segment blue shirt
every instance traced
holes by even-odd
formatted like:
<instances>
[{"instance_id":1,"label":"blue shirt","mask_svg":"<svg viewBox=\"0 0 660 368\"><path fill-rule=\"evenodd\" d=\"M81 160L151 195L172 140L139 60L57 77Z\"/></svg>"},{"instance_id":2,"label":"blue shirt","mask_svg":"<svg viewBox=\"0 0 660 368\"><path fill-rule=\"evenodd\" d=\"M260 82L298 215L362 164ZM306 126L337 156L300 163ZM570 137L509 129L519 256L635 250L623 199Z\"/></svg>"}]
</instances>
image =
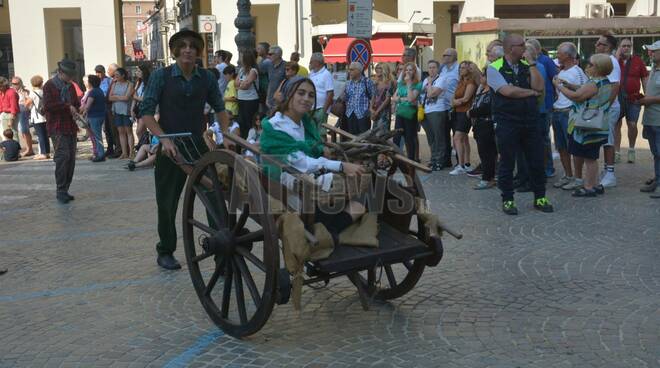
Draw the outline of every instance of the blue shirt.
<instances>
[{"instance_id":1,"label":"blue shirt","mask_svg":"<svg viewBox=\"0 0 660 368\"><path fill-rule=\"evenodd\" d=\"M225 110L224 103L219 92L218 84L214 75L210 71L194 67L190 81L184 78L181 70L177 64L173 64L171 70L171 76L177 79L180 79L183 84L186 94L192 93L193 85L193 81L202 78L201 73L207 73L206 80L208 84L208 93L207 102L217 114ZM156 111L156 106L159 104L161 95L165 85L165 73L168 68L160 68L151 74L150 78L145 90L142 103L140 105L140 112L142 116L147 115L153 116Z\"/></svg>"},{"instance_id":2,"label":"blue shirt","mask_svg":"<svg viewBox=\"0 0 660 368\"><path fill-rule=\"evenodd\" d=\"M553 110L548 110L546 102L548 93L547 90L547 82L548 80L546 72L544 65L537 60L537 62L536 66L540 74L544 80L544 83L546 83L546 88L543 96L540 97L539 106L539 111L542 115L543 114L548 112Z\"/></svg>"},{"instance_id":3,"label":"blue shirt","mask_svg":"<svg viewBox=\"0 0 660 368\"><path fill-rule=\"evenodd\" d=\"M542 64L545 71L544 75L545 81L545 107L547 111L552 111L553 106L555 97L555 91L554 86L552 82L553 79L558 73L557 67L551 58L550 58L544 54L540 54L537 60L537 66Z\"/></svg>"},{"instance_id":4,"label":"blue shirt","mask_svg":"<svg viewBox=\"0 0 660 368\"><path fill-rule=\"evenodd\" d=\"M458 69L459 63L455 62L451 65L444 65L439 75L440 85L443 90L443 94L438 97L438 102L440 106L440 111L447 111L451 109L451 102L453 98L459 79L459 67Z\"/></svg>"},{"instance_id":5,"label":"blue shirt","mask_svg":"<svg viewBox=\"0 0 660 368\"><path fill-rule=\"evenodd\" d=\"M111 78L106 76L107 77L104 77L100 84L100 88L105 96L107 97L112 81L112 79Z\"/></svg>"},{"instance_id":6,"label":"blue shirt","mask_svg":"<svg viewBox=\"0 0 660 368\"><path fill-rule=\"evenodd\" d=\"M349 117L354 113L359 120L369 114L369 107L370 101L376 93L374 85L372 81L365 77L361 77L358 81L350 80L346 83L345 91L346 97L346 116Z\"/></svg>"},{"instance_id":7,"label":"blue shirt","mask_svg":"<svg viewBox=\"0 0 660 368\"><path fill-rule=\"evenodd\" d=\"M99 88L94 88L89 92L88 98L93 98L93 102L88 111L87 116L91 118L101 118L105 117L105 112L106 104L104 92Z\"/></svg>"}]
</instances>

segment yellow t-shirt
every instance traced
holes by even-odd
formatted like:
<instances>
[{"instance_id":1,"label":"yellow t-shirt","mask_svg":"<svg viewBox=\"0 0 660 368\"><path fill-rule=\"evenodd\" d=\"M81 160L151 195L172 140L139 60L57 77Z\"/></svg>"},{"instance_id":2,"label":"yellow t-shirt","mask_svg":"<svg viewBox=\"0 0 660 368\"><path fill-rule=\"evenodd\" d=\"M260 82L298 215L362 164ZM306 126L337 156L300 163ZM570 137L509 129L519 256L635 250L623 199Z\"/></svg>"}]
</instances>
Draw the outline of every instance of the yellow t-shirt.
<instances>
[{"instance_id":1,"label":"yellow t-shirt","mask_svg":"<svg viewBox=\"0 0 660 368\"><path fill-rule=\"evenodd\" d=\"M297 75L303 77L307 78L309 74L309 72L307 68L299 64L299 69Z\"/></svg>"},{"instance_id":2,"label":"yellow t-shirt","mask_svg":"<svg viewBox=\"0 0 660 368\"><path fill-rule=\"evenodd\" d=\"M237 92L234 80L230 80L232 81L229 81L225 90L224 97L227 98L235 97L237 96ZM236 102L231 102L225 101L225 109L232 113L235 117L236 116L238 115L238 103Z\"/></svg>"}]
</instances>

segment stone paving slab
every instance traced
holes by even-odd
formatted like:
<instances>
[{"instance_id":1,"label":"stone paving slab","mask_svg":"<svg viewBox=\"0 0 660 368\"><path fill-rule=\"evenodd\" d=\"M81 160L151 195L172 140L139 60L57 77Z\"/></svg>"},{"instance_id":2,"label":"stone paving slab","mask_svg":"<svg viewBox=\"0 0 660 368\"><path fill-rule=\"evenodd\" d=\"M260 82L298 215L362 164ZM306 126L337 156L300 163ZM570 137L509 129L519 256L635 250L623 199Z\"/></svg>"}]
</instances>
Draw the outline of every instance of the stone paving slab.
<instances>
[{"instance_id":1,"label":"stone paving slab","mask_svg":"<svg viewBox=\"0 0 660 368\"><path fill-rule=\"evenodd\" d=\"M200 305L186 270L170 273L155 266L155 209L152 170L127 172L119 160L96 164L79 159L72 192L77 198L67 206L55 203L52 162L22 162L12 165L0 165L0 183L3 187L0 216L0 265L10 269L0 280L0 367L503 367L660 367L660 205L638 191L638 185L652 172L648 152L640 149L638 164L617 166L619 185L598 199L573 199L568 192L551 189L547 193L558 209L553 215L535 212L531 207L531 193L517 195L521 216L507 218L500 213L499 192L470 190L475 179L450 177L446 171L422 176L433 209L466 236L460 241L445 237L445 257L437 268L427 268L416 288L403 297L387 303L375 302L369 311L363 311L353 285L345 279L335 279L322 290L304 289L302 313L294 311L291 305L277 306L264 328L255 335L240 341L225 335L211 323ZM184 259L180 244L177 257Z\"/></svg>"}]
</instances>

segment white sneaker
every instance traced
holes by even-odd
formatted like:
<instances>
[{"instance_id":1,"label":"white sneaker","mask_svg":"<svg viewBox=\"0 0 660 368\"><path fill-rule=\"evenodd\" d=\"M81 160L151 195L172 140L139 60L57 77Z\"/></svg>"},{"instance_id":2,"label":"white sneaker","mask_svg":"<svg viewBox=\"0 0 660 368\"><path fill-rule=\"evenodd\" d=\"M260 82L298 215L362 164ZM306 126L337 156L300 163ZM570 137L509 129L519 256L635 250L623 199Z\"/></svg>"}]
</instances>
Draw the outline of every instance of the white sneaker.
<instances>
[{"instance_id":1,"label":"white sneaker","mask_svg":"<svg viewBox=\"0 0 660 368\"><path fill-rule=\"evenodd\" d=\"M464 167L460 165L456 165L455 168L448 174L455 176L456 176L467 173Z\"/></svg>"},{"instance_id":2,"label":"white sneaker","mask_svg":"<svg viewBox=\"0 0 660 368\"><path fill-rule=\"evenodd\" d=\"M566 190L574 190L582 187L583 185L583 180L578 178L577 178L561 187L561 189Z\"/></svg>"},{"instance_id":3,"label":"white sneaker","mask_svg":"<svg viewBox=\"0 0 660 368\"><path fill-rule=\"evenodd\" d=\"M606 188L615 187L617 184L616 178L614 172L606 172L600 182L601 185Z\"/></svg>"},{"instance_id":4,"label":"white sneaker","mask_svg":"<svg viewBox=\"0 0 660 368\"><path fill-rule=\"evenodd\" d=\"M554 188L561 188L566 185L573 182L575 178L571 177L564 176L561 178L556 182L553 185Z\"/></svg>"}]
</instances>

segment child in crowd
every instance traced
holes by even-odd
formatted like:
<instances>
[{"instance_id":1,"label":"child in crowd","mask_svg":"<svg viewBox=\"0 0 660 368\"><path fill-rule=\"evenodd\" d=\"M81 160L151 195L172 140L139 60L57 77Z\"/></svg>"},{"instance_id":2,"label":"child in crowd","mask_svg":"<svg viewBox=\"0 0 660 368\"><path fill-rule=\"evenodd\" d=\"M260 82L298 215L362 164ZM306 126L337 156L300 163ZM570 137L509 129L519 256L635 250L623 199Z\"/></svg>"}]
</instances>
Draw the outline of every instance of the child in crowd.
<instances>
[{"instance_id":1,"label":"child in crowd","mask_svg":"<svg viewBox=\"0 0 660 368\"><path fill-rule=\"evenodd\" d=\"M19 142L13 140L13 132L11 129L7 129L2 132L6 140L0 143L0 153L2 153L3 159L8 162L13 161L18 161L19 155L21 148Z\"/></svg>"},{"instance_id":2,"label":"child in crowd","mask_svg":"<svg viewBox=\"0 0 660 368\"><path fill-rule=\"evenodd\" d=\"M209 128L204 134L203 138L209 150L213 150L222 148L223 140L223 135L221 131L220 125L216 120ZM239 129L239 125L236 121L232 121L232 123L229 129L229 133L233 133Z\"/></svg>"},{"instance_id":3,"label":"child in crowd","mask_svg":"<svg viewBox=\"0 0 660 368\"><path fill-rule=\"evenodd\" d=\"M225 104L225 108L227 112L230 116L229 117L232 121L237 118L238 114L238 108L237 91L235 83L236 75L236 68L232 65L228 65L223 71L223 76L227 84L223 96Z\"/></svg>"},{"instance_id":4,"label":"child in crowd","mask_svg":"<svg viewBox=\"0 0 660 368\"><path fill-rule=\"evenodd\" d=\"M137 152L134 160L129 161L125 168L129 170L129 171L133 171L137 168L148 167L152 166L156 158L156 154L160 145L159 137L153 136L152 135L150 145L145 144L141 145Z\"/></svg>"}]
</instances>

